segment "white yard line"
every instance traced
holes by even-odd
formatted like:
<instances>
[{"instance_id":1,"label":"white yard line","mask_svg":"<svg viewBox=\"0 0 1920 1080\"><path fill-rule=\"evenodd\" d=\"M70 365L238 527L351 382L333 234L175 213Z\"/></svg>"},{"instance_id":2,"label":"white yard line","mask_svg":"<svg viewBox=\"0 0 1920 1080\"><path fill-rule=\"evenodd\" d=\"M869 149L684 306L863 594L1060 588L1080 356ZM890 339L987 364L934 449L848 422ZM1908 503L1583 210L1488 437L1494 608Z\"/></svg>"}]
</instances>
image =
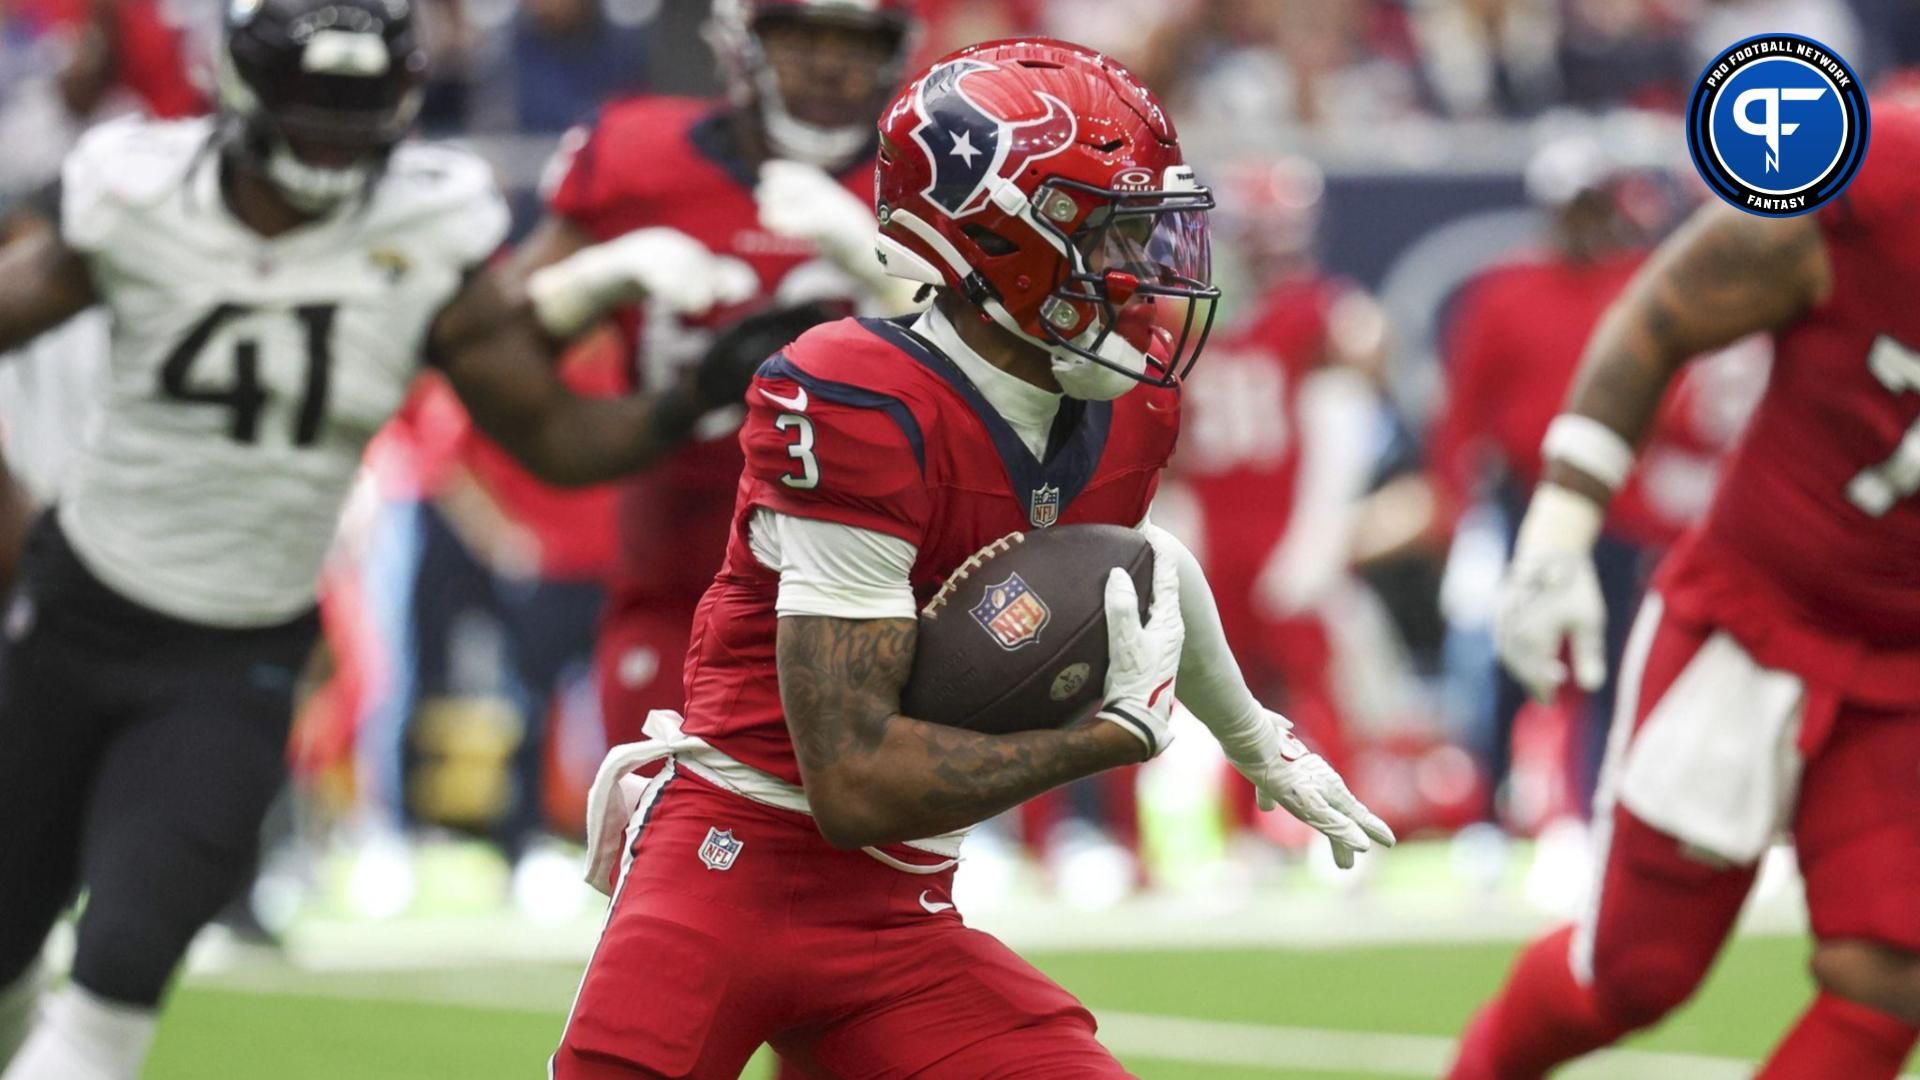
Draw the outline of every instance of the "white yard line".
<instances>
[{"instance_id":1,"label":"white yard line","mask_svg":"<svg viewBox=\"0 0 1920 1080\"><path fill-rule=\"evenodd\" d=\"M1304 1070L1339 1075L1432 1078L1451 1062L1455 1040L1444 1037L1243 1023L1100 1010L1100 1040L1120 1056L1162 1062L1275 1070ZM497 1011L556 1012L568 991L562 980L535 978L516 980L476 979L458 972L406 977L403 989L389 978L370 973L363 979L334 976L316 980L289 969L260 967L202 982L223 989L269 994L280 993L374 1002L423 1002ZM1598 1054L1557 1074L1563 1080L1748 1080L1754 1064L1725 1057L1637 1050L1621 1050ZM1144 1080L1154 1080L1154 1069L1149 1065L1140 1067Z\"/></svg>"},{"instance_id":2,"label":"white yard line","mask_svg":"<svg viewBox=\"0 0 1920 1080\"><path fill-rule=\"evenodd\" d=\"M1336 1074L1429 1078L1439 1075L1451 1062L1455 1042L1450 1038L1234 1023L1131 1013L1099 1012L1101 1041L1121 1056L1194 1064L1276 1069L1303 1069ZM1622 1050L1596 1055L1555 1075L1562 1080L1747 1080L1755 1069L1751 1062L1700 1055Z\"/></svg>"},{"instance_id":3,"label":"white yard line","mask_svg":"<svg viewBox=\"0 0 1920 1080\"><path fill-rule=\"evenodd\" d=\"M996 935L1018 951L1074 952L1085 951L1141 952L1272 947L1299 950L1334 950L1383 945L1520 943L1560 921L1514 902L1419 904L1362 895L1279 900L1254 904L1208 906L1191 898L1141 897L1109 910L1088 912L1053 902L1002 906L968 913L967 924ZM584 963L600 934L599 914L556 926L533 926L509 916L401 920L385 924L312 919L297 926L288 943L287 958L295 967L315 971L446 969L512 963ZM1750 912L1740 931L1747 936L1793 935L1805 932L1796 909L1773 907ZM216 972L232 967L231 953L206 940L193 956L194 970Z\"/></svg>"}]
</instances>

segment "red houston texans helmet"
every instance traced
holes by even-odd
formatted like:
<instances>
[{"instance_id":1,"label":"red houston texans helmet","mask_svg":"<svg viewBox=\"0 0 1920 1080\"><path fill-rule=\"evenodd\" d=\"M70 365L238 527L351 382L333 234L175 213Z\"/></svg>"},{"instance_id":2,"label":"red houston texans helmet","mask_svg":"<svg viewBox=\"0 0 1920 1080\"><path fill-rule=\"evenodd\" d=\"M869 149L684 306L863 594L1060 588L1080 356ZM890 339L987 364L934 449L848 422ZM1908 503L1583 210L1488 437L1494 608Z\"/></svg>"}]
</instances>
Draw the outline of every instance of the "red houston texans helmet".
<instances>
[{"instance_id":1,"label":"red houston texans helmet","mask_svg":"<svg viewBox=\"0 0 1920 1080\"><path fill-rule=\"evenodd\" d=\"M918 28L916 0L714 0L705 35L720 63L730 101L738 108L756 110L772 151L781 158L804 161L827 168L839 168L851 163L871 144L873 117L898 85ZM859 100L791 101L768 55L765 35L770 26L780 21L869 32L873 42L873 93ZM809 58L816 64L834 65L846 59L865 67L858 59L815 53ZM808 115L808 105L829 115ZM824 97L838 97L833 90L824 90Z\"/></svg>"},{"instance_id":2,"label":"red houston texans helmet","mask_svg":"<svg viewBox=\"0 0 1920 1080\"><path fill-rule=\"evenodd\" d=\"M1204 346L1219 294L1212 284L1207 216L1215 201L1184 163L1175 128L1154 94L1115 60L1089 49L1056 40L1030 39L982 43L945 56L901 91L883 114L876 192L880 255L891 275L954 289L1001 326L1051 351L1063 388L1076 397L1113 398L1137 382L1176 386Z\"/></svg>"}]
</instances>

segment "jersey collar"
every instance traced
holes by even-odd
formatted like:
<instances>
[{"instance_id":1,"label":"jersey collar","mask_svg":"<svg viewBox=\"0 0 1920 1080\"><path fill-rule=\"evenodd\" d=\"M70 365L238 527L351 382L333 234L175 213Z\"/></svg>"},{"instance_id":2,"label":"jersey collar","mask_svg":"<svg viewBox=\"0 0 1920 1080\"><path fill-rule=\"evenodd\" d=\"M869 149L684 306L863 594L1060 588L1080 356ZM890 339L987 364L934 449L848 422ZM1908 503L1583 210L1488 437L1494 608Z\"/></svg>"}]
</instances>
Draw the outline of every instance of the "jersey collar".
<instances>
[{"instance_id":1,"label":"jersey collar","mask_svg":"<svg viewBox=\"0 0 1920 1080\"><path fill-rule=\"evenodd\" d=\"M1044 390L994 365L981 356L964 341L945 313L937 308L929 308L910 328L956 365L987 402L1016 432L1032 454L1044 458L1050 442L1051 429L1058 416L1063 395Z\"/></svg>"},{"instance_id":2,"label":"jersey collar","mask_svg":"<svg viewBox=\"0 0 1920 1080\"><path fill-rule=\"evenodd\" d=\"M1089 402L1065 397L1058 398L1045 457L1036 457L1012 426L955 361L913 327L916 315L895 319L861 319L862 326L901 350L948 384L982 422L998 455L1015 497L1025 505L1029 522L1037 528L1054 524L1095 475L1111 425L1112 401Z\"/></svg>"}]
</instances>

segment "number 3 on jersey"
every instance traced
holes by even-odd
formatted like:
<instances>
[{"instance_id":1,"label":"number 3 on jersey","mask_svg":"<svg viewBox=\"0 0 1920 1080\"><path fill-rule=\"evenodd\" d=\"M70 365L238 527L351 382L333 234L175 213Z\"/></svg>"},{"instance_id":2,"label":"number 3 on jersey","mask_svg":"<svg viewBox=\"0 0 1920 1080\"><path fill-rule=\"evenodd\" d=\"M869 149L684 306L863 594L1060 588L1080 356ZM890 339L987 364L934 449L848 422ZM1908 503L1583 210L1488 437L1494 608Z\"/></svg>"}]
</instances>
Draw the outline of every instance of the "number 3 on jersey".
<instances>
[{"instance_id":1,"label":"number 3 on jersey","mask_svg":"<svg viewBox=\"0 0 1920 1080\"><path fill-rule=\"evenodd\" d=\"M1908 428L1892 454L1882 462L1857 474L1847 486L1847 498L1856 506L1873 517L1883 516L1899 501L1920 492L1920 418ZM1867 358L1868 366L1877 379L1892 393L1920 393L1920 355L1884 334L1876 340Z\"/></svg>"},{"instance_id":2,"label":"number 3 on jersey","mask_svg":"<svg viewBox=\"0 0 1920 1080\"><path fill-rule=\"evenodd\" d=\"M816 488L819 482L819 470L817 460L813 451L815 434L812 423L806 416L793 413L783 413L774 420L774 428L784 432L790 429L795 432L794 442L787 447L788 456L799 461L799 474L788 473L780 477L782 483L791 488L804 490Z\"/></svg>"},{"instance_id":3,"label":"number 3 on jersey","mask_svg":"<svg viewBox=\"0 0 1920 1080\"><path fill-rule=\"evenodd\" d=\"M213 335L232 318L250 313L250 309L234 303L217 305L191 329L170 354L160 370L159 393L169 399L197 404L226 406L231 412L229 435L234 441L249 445L259 441L259 415L272 396L261 386L259 343L251 338L235 342L232 353L232 379L224 388L210 388L204 383L195 386L192 375ZM337 309L335 305L302 305L291 312L305 332L307 360L303 391L291 440L296 447L310 446L317 440L326 409L332 357L332 330Z\"/></svg>"}]
</instances>

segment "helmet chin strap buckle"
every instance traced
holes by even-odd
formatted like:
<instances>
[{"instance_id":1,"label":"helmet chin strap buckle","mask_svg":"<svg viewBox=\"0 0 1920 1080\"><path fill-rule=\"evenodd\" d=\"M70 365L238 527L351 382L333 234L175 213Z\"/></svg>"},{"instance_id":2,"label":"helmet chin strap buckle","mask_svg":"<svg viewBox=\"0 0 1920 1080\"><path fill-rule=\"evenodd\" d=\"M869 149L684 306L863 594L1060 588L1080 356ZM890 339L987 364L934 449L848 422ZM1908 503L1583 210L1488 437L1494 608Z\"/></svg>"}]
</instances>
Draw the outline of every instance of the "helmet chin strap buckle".
<instances>
[{"instance_id":1,"label":"helmet chin strap buckle","mask_svg":"<svg viewBox=\"0 0 1920 1080\"><path fill-rule=\"evenodd\" d=\"M1002 212L1010 216L1020 216L1029 205L1029 198L1016 183L1001 177L996 176L988 178L989 200Z\"/></svg>"}]
</instances>

